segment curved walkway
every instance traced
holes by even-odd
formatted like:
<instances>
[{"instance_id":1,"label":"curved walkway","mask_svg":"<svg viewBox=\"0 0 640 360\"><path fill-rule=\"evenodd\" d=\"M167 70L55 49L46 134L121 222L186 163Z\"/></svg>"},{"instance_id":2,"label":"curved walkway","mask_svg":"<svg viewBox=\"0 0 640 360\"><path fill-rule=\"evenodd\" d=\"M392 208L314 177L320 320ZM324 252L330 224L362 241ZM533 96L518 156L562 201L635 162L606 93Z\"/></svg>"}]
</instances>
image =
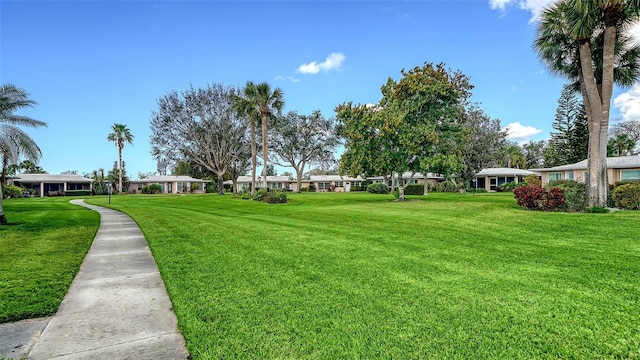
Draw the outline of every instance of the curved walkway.
<instances>
[{"instance_id":1,"label":"curved walkway","mask_svg":"<svg viewBox=\"0 0 640 360\"><path fill-rule=\"evenodd\" d=\"M49 322L27 358L34 359L185 359L189 357L182 334L177 329L177 320L160 274L142 232L130 217L116 210L87 204L82 200L74 200L70 202L100 212L101 219L100 226L92 245L58 311Z\"/></svg>"}]
</instances>

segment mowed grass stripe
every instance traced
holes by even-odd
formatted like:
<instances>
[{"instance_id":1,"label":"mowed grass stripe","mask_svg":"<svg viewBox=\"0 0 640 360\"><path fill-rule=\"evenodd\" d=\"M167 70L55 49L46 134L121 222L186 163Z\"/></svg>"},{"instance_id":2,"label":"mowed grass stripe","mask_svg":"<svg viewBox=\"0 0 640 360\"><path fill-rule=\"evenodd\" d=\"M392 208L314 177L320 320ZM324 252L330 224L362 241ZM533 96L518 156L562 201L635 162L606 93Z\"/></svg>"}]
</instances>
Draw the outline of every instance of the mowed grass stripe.
<instances>
[{"instance_id":1,"label":"mowed grass stripe","mask_svg":"<svg viewBox=\"0 0 640 360\"><path fill-rule=\"evenodd\" d=\"M52 199L5 199L3 205L10 225L0 227L0 323L52 315L56 312L83 260L89 249L99 225L99 214L84 208L69 203L69 198L56 198Z\"/></svg>"},{"instance_id":2,"label":"mowed grass stripe","mask_svg":"<svg viewBox=\"0 0 640 360\"><path fill-rule=\"evenodd\" d=\"M146 235L167 286L189 348L195 358L299 358L318 359L359 358L459 358L640 357L640 295L637 213L579 214L526 212L518 208L510 194L432 194L425 200L400 203L390 201L391 197L366 194L291 194L289 204L269 205L211 195L194 196L116 197L112 205L132 215Z\"/></svg>"}]
</instances>

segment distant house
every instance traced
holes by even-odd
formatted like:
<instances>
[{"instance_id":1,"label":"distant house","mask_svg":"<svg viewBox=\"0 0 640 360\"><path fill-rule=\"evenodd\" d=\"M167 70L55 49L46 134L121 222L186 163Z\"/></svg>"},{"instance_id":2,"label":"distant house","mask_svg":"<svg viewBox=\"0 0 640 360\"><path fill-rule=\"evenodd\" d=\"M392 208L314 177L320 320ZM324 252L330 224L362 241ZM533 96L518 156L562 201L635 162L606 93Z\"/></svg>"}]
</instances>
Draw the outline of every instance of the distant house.
<instances>
[{"instance_id":1,"label":"distant house","mask_svg":"<svg viewBox=\"0 0 640 360\"><path fill-rule=\"evenodd\" d=\"M205 193L206 185L210 180L195 179L189 176L175 176L154 175L141 179L130 181L129 190L130 193L139 193L143 187L152 184L157 184L161 186L163 193L169 193L173 194L184 193Z\"/></svg>"},{"instance_id":2,"label":"distant house","mask_svg":"<svg viewBox=\"0 0 640 360\"><path fill-rule=\"evenodd\" d=\"M91 190L92 180L78 175L39 174L16 174L13 179L13 184L20 185L25 188L35 190L35 196L43 197L46 196L55 196L62 195L69 190Z\"/></svg>"},{"instance_id":3,"label":"distant house","mask_svg":"<svg viewBox=\"0 0 640 360\"><path fill-rule=\"evenodd\" d=\"M270 189L276 189L291 190L291 186L289 176L267 176L267 187ZM252 176L239 176L237 180L237 188L236 192L250 191ZM256 189L263 187L263 180L261 176L256 176ZM227 184L231 184L231 181L228 181Z\"/></svg>"},{"instance_id":4,"label":"distant house","mask_svg":"<svg viewBox=\"0 0 640 360\"><path fill-rule=\"evenodd\" d=\"M614 184L619 181L628 180L640 180L640 155L635 156L613 157L607 158L607 175L609 184ZM542 183L545 184L555 180L572 180L584 182L586 178L587 166L587 159L580 162L572 164L540 169L533 169L542 175Z\"/></svg>"},{"instance_id":5,"label":"distant house","mask_svg":"<svg viewBox=\"0 0 640 360\"><path fill-rule=\"evenodd\" d=\"M355 177L344 176L336 175L312 175L308 181L302 180L307 185L312 184L316 187L316 191L321 192L329 191L342 192L350 192L352 186L362 186L364 179L359 176Z\"/></svg>"},{"instance_id":6,"label":"distant house","mask_svg":"<svg viewBox=\"0 0 640 360\"><path fill-rule=\"evenodd\" d=\"M401 177L402 179L401 185L414 184L422 184L426 183L432 186L438 185L437 183L445 180L445 177L441 175L428 172L426 176L421 173L414 173L412 177L411 172L404 172ZM399 182L396 175L392 180L391 176L387 176L387 184L389 187L393 186L397 186ZM377 176L375 177L368 177L367 180L373 183L384 183L384 176Z\"/></svg>"},{"instance_id":7,"label":"distant house","mask_svg":"<svg viewBox=\"0 0 640 360\"><path fill-rule=\"evenodd\" d=\"M539 173L529 170L509 168L484 168L474 177L475 183L470 184L472 188L481 189L485 189L488 191L497 191L501 184L512 182L519 183L524 182L524 177L531 175L541 176Z\"/></svg>"}]
</instances>

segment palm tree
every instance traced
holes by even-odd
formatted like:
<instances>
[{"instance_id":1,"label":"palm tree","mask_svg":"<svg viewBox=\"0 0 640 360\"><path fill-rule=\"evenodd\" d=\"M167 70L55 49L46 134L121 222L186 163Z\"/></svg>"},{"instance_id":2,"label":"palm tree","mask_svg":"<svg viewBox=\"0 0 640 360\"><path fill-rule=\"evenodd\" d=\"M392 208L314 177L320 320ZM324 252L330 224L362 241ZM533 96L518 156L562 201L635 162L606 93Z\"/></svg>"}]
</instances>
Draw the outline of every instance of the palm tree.
<instances>
[{"instance_id":1,"label":"palm tree","mask_svg":"<svg viewBox=\"0 0 640 360\"><path fill-rule=\"evenodd\" d=\"M242 91L242 96L234 96L235 109L241 114L248 116L251 125L252 159L252 185L251 189L252 197L255 193L255 175L257 164L256 156L255 125L256 120L261 121L262 131L262 146L264 163L263 174L263 187L267 188L268 145L268 121L276 114L281 114L284 103L282 90L279 87L272 90L268 83L264 82L257 85L249 80Z\"/></svg>"},{"instance_id":2,"label":"palm tree","mask_svg":"<svg viewBox=\"0 0 640 360\"><path fill-rule=\"evenodd\" d=\"M608 155L616 157L632 155L636 144L637 143L626 134L619 134L614 137L609 139L608 146Z\"/></svg>"},{"instance_id":3,"label":"palm tree","mask_svg":"<svg viewBox=\"0 0 640 360\"><path fill-rule=\"evenodd\" d=\"M122 124L114 123L112 126L112 133L108 134L107 140L114 142L118 149L119 160L118 165L119 175L118 192L121 193L122 191L122 167L123 169L122 153L125 143L132 144L134 136L130 132L126 125Z\"/></svg>"},{"instance_id":4,"label":"palm tree","mask_svg":"<svg viewBox=\"0 0 640 360\"><path fill-rule=\"evenodd\" d=\"M7 220L3 210L2 201L2 187L7 165L17 163L20 156L36 161L41 157L41 151L33 139L32 139L17 126L44 127L48 125L44 122L24 116L13 114L17 110L23 108L36 106L36 102L30 99L28 94L22 89L10 84L0 85L0 154L2 158L2 172L3 178L0 184L0 225L7 225Z\"/></svg>"},{"instance_id":5,"label":"palm tree","mask_svg":"<svg viewBox=\"0 0 640 360\"><path fill-rule=\"evenodd\" d=\"M640 61L638 44L631 45L629 38L619 31L638 17L640 1L635 0L562 0L544 12L534 45L541 58L553 72L560 74L574 81L575 88L582 92L588 121L589 140L587 185L589 206L605 204L608 186L606 176L606 154L610 104L614 82L622 86L629 86L639 77Z\"/></svg>"}]
</instances>

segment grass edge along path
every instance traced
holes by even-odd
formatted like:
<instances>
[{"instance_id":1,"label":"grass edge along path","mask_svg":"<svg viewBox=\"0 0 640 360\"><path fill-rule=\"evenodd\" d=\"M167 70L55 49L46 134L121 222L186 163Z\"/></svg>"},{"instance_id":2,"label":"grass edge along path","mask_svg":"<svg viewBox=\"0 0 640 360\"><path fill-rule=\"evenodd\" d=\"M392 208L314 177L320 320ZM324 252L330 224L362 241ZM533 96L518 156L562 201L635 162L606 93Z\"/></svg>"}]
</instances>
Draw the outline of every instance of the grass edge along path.
<instances>
[{"instance_id":1,"label":"grass edge along path","mask_svg":"<svg viewBox=\"0 0 640 360\"><path fill-rule=\"evenodd\" d=\"M392 197L363 194L291 194L289 204L271 205L210 195L188 196L117 196L111 206L129 213L145 233L169 292L188 347L194 359L239 358L341 359L357 358L640 358L640 278L640 246L637 225L640 213L628 211L605 214L534 213L518 209L511 194L432 194L426 200L401 203L391 201ZM93 204L105 205L106 199L90 199Z\"/></svg>"},{"instance_id":2,"label":"grass edge along path","mask_svg":"<svg viewBox=\"0 0 640 360\"><path fill-rule=\"evenodd\" d=\"M3 206L9 221L8 225L0 227L0 323L47 316L55 314L92 243L99 226L99 214L86 208L70 204L70 198L36 198L32 199L9 199L4 201Z\"/></svg>"}]
</instances>

